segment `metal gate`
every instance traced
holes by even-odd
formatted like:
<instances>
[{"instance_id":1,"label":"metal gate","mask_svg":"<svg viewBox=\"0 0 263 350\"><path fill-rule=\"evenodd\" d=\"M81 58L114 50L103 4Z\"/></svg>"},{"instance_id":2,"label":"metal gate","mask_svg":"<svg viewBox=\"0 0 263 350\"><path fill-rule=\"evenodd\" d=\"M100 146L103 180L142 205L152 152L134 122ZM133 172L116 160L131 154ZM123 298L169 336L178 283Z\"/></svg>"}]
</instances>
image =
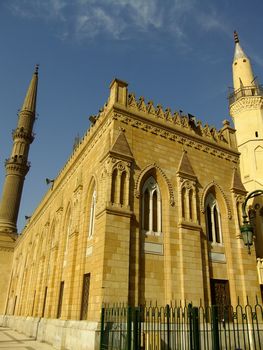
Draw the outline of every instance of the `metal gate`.
<instances>
[{"instance_id":1,"label":"metal gate","mask_svg":"<svg viewBox=\"0 0 263 350\"><path fill-rule=\"evenodd\" d=\"M102 308L101 321L101 333L100 350L198 350L202 349L207 350L231 349L236 350L259 350L263 349L263 311L262 306L257 303L253 307L248 304L244 306L238 304L235 308L231 306L205 306L194 307L190 304L183 306L166 305L165 307L154 306L126 307L122 305L106 306Z\"/></svg>"}]
</instances>

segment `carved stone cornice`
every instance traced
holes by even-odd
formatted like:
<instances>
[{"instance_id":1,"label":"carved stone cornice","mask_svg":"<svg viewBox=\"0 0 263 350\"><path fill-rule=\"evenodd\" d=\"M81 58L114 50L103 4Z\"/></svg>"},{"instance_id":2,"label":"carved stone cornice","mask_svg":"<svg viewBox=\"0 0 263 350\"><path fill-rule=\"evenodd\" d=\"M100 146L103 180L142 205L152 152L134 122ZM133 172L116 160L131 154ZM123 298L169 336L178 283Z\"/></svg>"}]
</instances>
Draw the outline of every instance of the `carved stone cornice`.
<instances>
[{"instance_id":1,"label":"carved stone cornice","mask_svg":"<svg viewBox=\"0 0 263 350\"><path fill-rule=\"evenodd\" d=\"M196 186L196 178L194 179L190 179L182 177L179 176L180 186L182 188L188 189L188 190L192 189L194 190Z\"/></svg>"},{"instance_id":2,"label":"carved stone cornice","mask_svg":"<svg viewBox=\"0 0 263 350\"><path fill-rule=\"evenodd\" d=\"M9 252L13 252L14 251L14 247L5 247L0 245L0 251Z\"/></svg>"},{"instance_id":3,"label":"carved stone cornice","mask_svg":"<svg viewBox=\"0 0 263 350\"><path fill-rule=\"evenodd\" d=\"M262 109L263 107L263 97L261 96L246 96L248 97L243 97L239 99L229 107L230 115L233 116L237 115L241 112L243 111L254 110Z\"/></svg>"},{"instance_id":4,"label":"carved stone cornice","mask_svg":"<svg viewBox=\"0 0 263 350\"><path fill-rule=\"evenodd\" d=\"M24 139L26 142L31 143L32 143L34 139L34 135L33 134L29 134L21 127L22 128L18 128L14 130L13 130L12 134L13 140L18 139Z\"/></svg>"},{"instance_id":5,"label":"carved stone cornice","mask_svg":"<svg viewBox=\"0 0 263 350\"><path fill-rule=\"evenodd\" d=\"M20 158L14 159L16 158L10 158L5 161L6 175L14 175L25 176L29 170L30 166L30 164L29 162L25 162L24 159Z\"/></svg>"},{"instance_id":6,"label":"carved stone cornice","mask_svg":"<svg viewBox=\"0 0 263 350\"><path fill-rule=\"evenodd\" d=\"M184 132L173 128L173 125L165 124L158 123L157 119L154 124L152 120L143 119L138 116L133 115L129 115L123 111L119 112L114 112L113 119L120 121L131 126L153 134L158 136L178 143L185 146L193 148L220 158L228 160L234 163L234 164L238 163L239 157L237 151L231 149L227 149L228 146L227 143L218 143L214 142L214 140L200 136L183 133Z\"/></svg>"}]
</instances>

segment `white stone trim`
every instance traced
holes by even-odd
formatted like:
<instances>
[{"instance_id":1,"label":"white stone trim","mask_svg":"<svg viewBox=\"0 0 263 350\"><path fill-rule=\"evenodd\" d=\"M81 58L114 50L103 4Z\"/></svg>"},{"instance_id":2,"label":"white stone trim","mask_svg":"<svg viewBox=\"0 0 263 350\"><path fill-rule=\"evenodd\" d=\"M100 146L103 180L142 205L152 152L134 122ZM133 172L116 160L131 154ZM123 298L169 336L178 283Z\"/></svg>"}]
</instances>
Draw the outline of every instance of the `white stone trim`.
<instances>
[{"instance_id":1,"label":"white stone trim","mask_svg":"<svg viewBox=\"0 0 263 350\"><path fill-rule=\"evenodd\" d=\"M95 214L96 204L96 190L94 190L92 196L90 211L89 229L88 235L88 239L91 239L93 237L94 231Z\"/></svg>"}]
</instances>

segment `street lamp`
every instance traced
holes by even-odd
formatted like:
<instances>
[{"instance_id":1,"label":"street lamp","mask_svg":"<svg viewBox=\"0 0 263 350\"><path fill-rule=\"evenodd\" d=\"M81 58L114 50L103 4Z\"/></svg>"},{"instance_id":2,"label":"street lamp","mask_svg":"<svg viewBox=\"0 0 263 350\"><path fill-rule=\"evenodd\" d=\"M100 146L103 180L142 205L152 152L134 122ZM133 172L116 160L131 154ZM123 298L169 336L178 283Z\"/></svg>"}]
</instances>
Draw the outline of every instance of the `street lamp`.
<instances>
[{"instance_id":1,"label":"street lamp","mask_svg":"<svg viewBox=\"0 0 263 350\"><path fill-rule=\"evenodd\" d=\"M246 247L247 245L248 249L248 254L251 254L250 250L250 246L254 245L253 244L253 226L249 223L249 219L246 211L246 207L248 200L255 197L263 194L263 190L255 190L248 194L245 201L242 206L243 225L240 228L241 233L241 237L243 240Z\"/></svg>"}]
</instances>

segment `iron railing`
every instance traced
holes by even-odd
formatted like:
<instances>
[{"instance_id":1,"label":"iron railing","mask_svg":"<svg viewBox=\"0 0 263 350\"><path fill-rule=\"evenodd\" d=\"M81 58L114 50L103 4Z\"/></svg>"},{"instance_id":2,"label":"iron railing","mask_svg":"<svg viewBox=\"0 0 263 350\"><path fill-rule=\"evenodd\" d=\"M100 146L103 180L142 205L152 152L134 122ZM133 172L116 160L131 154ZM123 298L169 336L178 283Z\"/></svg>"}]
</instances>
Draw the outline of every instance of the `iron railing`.
<instances>
[{"instance_id":1,"label":"iron railing","mask_svg":"<svg viewBox=\"0 0 263 350\"><path fill-rule=\"evenodd\" d=\"M164 307L154 306L147 306L133 307L120 305L106 306L102 307L101 328L101 335L100 350L107 350L212 350L231 349L236 350L259 350L263 349L263 310L262 306L258 302L252 307L248 302L246 306L239 304L236 306L201 306L195 307L190 304L182 306L168 305Z\"/></svg>"},{"instance_id":2,"label":"iron railing","mask_svg":"<svg viewBox=\"0 0 263 350\"><path fill-rule=\"evenodd\" d=\"M260 85L252 85L254 86L250 86L242 87L229 94L228 98L229 100L229 105L232 105L234 102L243 97L252 96L263 96L263 87Z\"/></svg>"}]
</instances>

